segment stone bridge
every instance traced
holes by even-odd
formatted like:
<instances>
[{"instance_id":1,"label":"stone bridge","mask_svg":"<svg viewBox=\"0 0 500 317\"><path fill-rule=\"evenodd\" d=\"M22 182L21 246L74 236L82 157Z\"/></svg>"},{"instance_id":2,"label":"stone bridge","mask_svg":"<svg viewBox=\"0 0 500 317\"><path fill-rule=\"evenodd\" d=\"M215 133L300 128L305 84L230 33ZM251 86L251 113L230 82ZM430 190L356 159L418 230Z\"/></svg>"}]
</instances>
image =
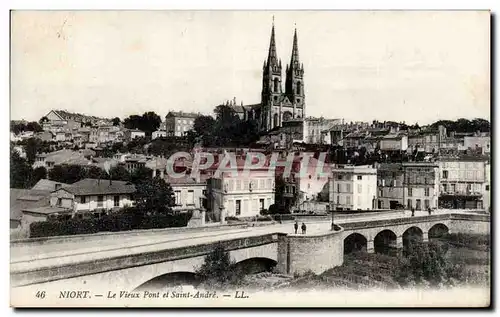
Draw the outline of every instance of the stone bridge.
<instances>
[{"instance_id":1,"label":"stone bridge","mask_svg":"<svg viewBox=\"0 0 500 317\"><path fill-rule=\"evenodd\" d=\"M321 224L325 229L322 233L304 235L288 234L279 229L271 226L239 233L196 238L180 243L159 243L115 250L72 255L56 258L48 258L31 261L11 261L11 287L20 293L36 289L51 289L55 290L72 289L134 290L158 284L173 283L191 283L196 280L195 271L203 264L205 256L219 244L223 245L237 265L249 272L258 272L274 267L279 272L286 274L301 273L310 270L316 273L320 273L332 267L342 265L344 252L364 248L369 252L382 252L384 248L402 248L409 237L416 237L423 241L446 232L460 232L489 233L489 215L455 214L439 214L437 215L365 221L355 221L343 223L339 231L329 231L330 223L326 222Z\"/></svg>"}]
</instances>

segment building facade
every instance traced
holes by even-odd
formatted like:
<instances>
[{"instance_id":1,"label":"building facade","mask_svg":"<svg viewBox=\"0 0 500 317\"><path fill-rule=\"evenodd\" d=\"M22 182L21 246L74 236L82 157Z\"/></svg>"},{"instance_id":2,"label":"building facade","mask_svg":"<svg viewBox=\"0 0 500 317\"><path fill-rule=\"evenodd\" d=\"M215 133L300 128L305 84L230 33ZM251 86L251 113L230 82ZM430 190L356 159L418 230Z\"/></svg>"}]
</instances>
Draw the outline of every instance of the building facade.
<instances>
[{"instance_id":1,"label":"building facade","mask_svg":"<svg viewBox=\"0 0 500 317\"><path fill-rule=\"evenodd\" d=\"M330 180L330 205L333 210L371 210L376 209L377 183L377 170L371 166L361 166L339 165L332 168L332 172Z\"/></svg>"},{"instance_id":2,"label":"building facade","mask_svg":"<svg viewBox=\"0 0 500 317\"><path fill-rule=\"evenodd\" d=\"M211 179L210 194L210 209L214 212L220 211L220 216L222 220L226 217L253 217L259 215L262 210L267 210L274 202L275 195L274 191L275 181L275 175L274 171L269 171L268 168L251 169L248 174L244 173L241 169L231 168L222 168L220 175L216 175Z\"/></svg>"},{"instance_id":3,"label":"building facade","mask_svg":"<svg viewBox=\"0 0 500 317\"><path fill-rule=\"evenodd\" d=\"M200 116L200 114L194 113L190 113L179 111L181 112L170 111L165 118L165 126L166 132L168 136L179 136L177 137L183 136L189 131L193 128L195 119Z\"/></svg>"},{"instance_id":4,"label":"building facade","mask_svg":"<svg viewBox=\"0 0 500 317\"><path fill-rule=\"evenodd\" d=\"M441 177L440 182L440 188L439 205L442 208L459 209L484 209L484 193L486 189L486 184L490 175L486 176L487 171L488 159L480 157L458 157L440 158L439 167Z\"/></svg>"}]
</instances>

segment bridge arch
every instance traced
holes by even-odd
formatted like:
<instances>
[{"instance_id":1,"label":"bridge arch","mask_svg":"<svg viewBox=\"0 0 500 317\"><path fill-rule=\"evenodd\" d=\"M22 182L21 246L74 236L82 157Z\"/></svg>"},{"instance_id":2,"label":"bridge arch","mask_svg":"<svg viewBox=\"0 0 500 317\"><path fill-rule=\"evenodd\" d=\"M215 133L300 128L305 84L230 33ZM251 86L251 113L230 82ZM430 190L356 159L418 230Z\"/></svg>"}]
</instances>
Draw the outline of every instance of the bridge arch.
<instances>
[{"instance_id":1,"label":"bridge arch","mask_svg":"<svg viewBox=\"0 0 500 317\"><path fill-rule=\"evenodd\" d=\"M277 264L277 261L269 258L263 257L254 257L245 259L236 263L236 270L238 270L244 274L252 274L264 272L268 272L272 271Z\"/></svg>"},{"instance_id":2,"label":"bridge arch","mask_svg":"<svg viewBox=\"0 0 500 317\"><path fill-rule=\"evenodd\" d=\"M392 230L386 229L381 231L375 236L374 241L374 249L375 253L387 254L391 254L391 253L397 246L397 236Z\"/></svg>"},{"instance_id":3,"label":"bridge arch","mask_svg":"<svg viewBox=\"0 0 500 317\"><path fill-rule=\"evenodd\" d=\"M434 225L429 229L428 234L429 239L438 238L440 238L444 236L449 233L449 227L442 223L438 223Z\"/></svg>"},{"instance_id":4,"label":"bridge arch","mask_svg":"<svg viewBox=\"0 0 500 317\"><path fill-rule=\"evenodd\" d=\"M405 230L405 231L402 236L403 244L403 248L406 250L412 247L412 245L418 244L423 242L423 231L419 227L413 226Z\"/></svg>"},{"instance_id":5,"label":"bridge arch","mask_svg":"<svg viewBox=\"0 0 500 317\"><path fill-rule=\"evenodd\" d=\"M174 287L185 287L187 286L192 287L196 287L200 282L199 277L195 273L191 272L182 271L180 272L173 272L160 275L153 278L143 283L134 289L134 291L142 291L146 290L151 291L157 291L163 289L167 287L171 288Z\"/></svg>"},{"instance_id":6,"label":"bridge arch","mask_svg":"<svg viewBox=\"0 0 500 317\"><path fill-rule=\"evenodd\" d=\"M362 251L367 249L367 239L364 235L355 232L350 234L346 237L345 237L343 245L344 245L344 254L353 253L351 252L358 251Z\"/></svg>"}]
</instances>

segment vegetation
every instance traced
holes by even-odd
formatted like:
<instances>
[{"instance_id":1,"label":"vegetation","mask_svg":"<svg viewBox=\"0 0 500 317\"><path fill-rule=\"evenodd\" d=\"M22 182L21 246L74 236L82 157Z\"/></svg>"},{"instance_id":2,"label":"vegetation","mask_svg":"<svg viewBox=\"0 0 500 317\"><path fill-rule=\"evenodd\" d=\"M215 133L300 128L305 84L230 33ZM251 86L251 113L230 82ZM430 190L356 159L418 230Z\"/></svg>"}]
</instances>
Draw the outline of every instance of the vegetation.
<instances>
[{"instance_id":1,"label":"vegetation","mask_svg":"<svg viewBox=\"0 0 500 317\"><path fill-rule=\"evenodd\" d=\"M115 212L107 214L99 218L90 218L84 219L72 218L68 220L56 220L41 222L35 222L30 225L30 237L39 237L99 233L97 232L113 232L142 229L153 229L173 227L185 227L189 221L192 215L191 213L167 214L156 214L144 217L142 212L135 208L127 208L119 212Z\"/></svg>"},{"instance_id":2,"label":"vegetation","mask_svg":"<svg viewBox=\"0 0 500 317\"><path fill-rule=\"evenodd\" d=\"M136 183L136 192L134 196L137 209L143 213L158 214L168 214L172 212L172 208L175 204L175 200L173 191L170 185L166 183L163 179L157 177L153 178L148 178L140 180Z\"/></svg>"},{"instance_id":3,"label":"vegetation","mask_svg":"<svg viewBox=\"0 0 500 317\"><path fill-rule=\"evenodd\" d=\"M145 112L142 116L136 115L132 115L124 119L123 123L126 128L131 129L138 129L145 132L147 136L151 136L152 132L157 131L160 126L161 122L161 117L154 112Z\"/></svg>"},{"instance_id":4,"label":"vegetation","mask_svg":"<svg viewBox=\"0 0 500 317\"><path fill-rule=\"evenodd\" d=\"M477 131L484 132L491 132L491 123L487 120L478 118L471 120L461 118L455 121L447 120L440 120L432 124L431 128L437 129L439 125L443 125L448 131L452 131L460 133L472 133Z\"/></svg>"},{"instance_id":5,"label":"vegetation","mask_svg":"<svg viewBox=\"0 0 500 317\"><path fill-rule=\"evenodd\" d=\"M13 121L11 121L10 126L10 131L15 133L16 134L17 134L28 131L32 131L36 133L38 132L42 132L43 130L39 123L34 121L32 122L22 123L24 122L17 123Z\"/></svg>"},{"instance_id":6,"label":"vegetation","mask_svg":"<svg viewBox=\"0 0 500 317\"><path fill-rule=\"evenodd\" d=\"M225 105L221 105L214 108L215 118L208 116L201 116L195 119L193 129L187 133L189 142L192 146L200 141L204 146L210 147L225 146L246 146L258 140L259 136L257 122L254 120L241 120L234 110L229 106Z\"/></svg>"},{"instance_id":7,"label":"vegetation","mask_svg":"<svg viewBox=\"0 0 500 317\"><path fill-rule=\"evenodd\" d=\"M243 276L242 272L237 267L235 262L230 259L229 252L226 251L223 245L217 245L212 252L206 255L203 265L195 272L200 279L202 287L206 287L210 289L224 290L229 287L237 285L241 283Z\"/></svg>"},{"instance_id":8,"label":"vegetation","mask_svg":"<svg viewBox=\"0 0 500 317\"><path fill-rule=\"evenodd\" d=\"M27 189L33 187L38 181L46 176L47 172L45 168L41 167L34 169L32 167L24 158L21 158L18 152L14 150L11 150L10 155L10 187L13 188Z\"/></svg>"},{"instance_id":9,"label":"vegetation","mask_svg":"<svg viewBox=\"0 0 500 317\"><path fill-rule=\"evenodd\" d=\"M84 167L80 165L57 165L48 171L48 175L49 179L58 182L66 183L71 184L86 178L93 178L95 179L100 178L104 179L108 178L107 173L98 167L94 166Z\"/></svg>"}]
</instances>

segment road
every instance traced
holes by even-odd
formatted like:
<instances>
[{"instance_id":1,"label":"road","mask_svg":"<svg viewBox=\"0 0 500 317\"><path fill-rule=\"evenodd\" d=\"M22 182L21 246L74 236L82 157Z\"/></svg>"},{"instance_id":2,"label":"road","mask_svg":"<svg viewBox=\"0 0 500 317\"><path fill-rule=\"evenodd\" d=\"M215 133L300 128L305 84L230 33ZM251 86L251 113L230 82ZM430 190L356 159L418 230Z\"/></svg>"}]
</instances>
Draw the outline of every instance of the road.
<instances>
[{"instance_id":1,"label":"road","mask_svg":"<svg viewBox=\"0 0 500 317\"><path fill-rule=\"evenodd\" d=\"M214 229L214 231L204 232L181 231L177 232L155 232L142 235L134 235L104 236L99 240L88 240L68 241L64 243L50 243L42 245L31 245L27 244L11 246L11 269L20 268L37 267L56 264L60 265L67 262L92 260L126 254L154 251L161 249L166 249L239 238L279 232L290 234L294 234L293 222L283 222L285 223L242 228L231 227ZM401 212L386 214L352 215L334 220L340 225L347 222L358 222L374 220L401 218ZM312 235L330 231L332 222L323 220L318 222L306 222L308 235ZM429 215L427 212L417 211L415 216ZM403 217L410 217L412 212L406 211ZM432 214L446 213L440 210Z\"/></svg>"}]
</instances>

